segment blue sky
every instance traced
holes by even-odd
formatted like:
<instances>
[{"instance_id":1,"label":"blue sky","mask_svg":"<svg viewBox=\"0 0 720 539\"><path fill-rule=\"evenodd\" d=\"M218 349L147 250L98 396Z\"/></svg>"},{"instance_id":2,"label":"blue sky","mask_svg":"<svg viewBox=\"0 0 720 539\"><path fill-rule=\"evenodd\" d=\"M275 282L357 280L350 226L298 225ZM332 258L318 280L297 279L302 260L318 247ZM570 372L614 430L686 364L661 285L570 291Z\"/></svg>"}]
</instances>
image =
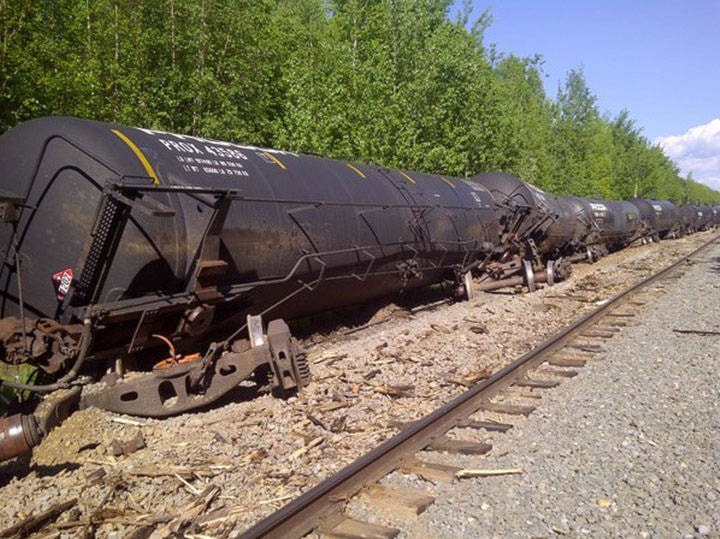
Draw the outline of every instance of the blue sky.
<instances>
[{"instance_id":1,"label":"blue sky","mask_svg":"<svg viewBox=\"0 0 720 539\"><path fill-rule=\"evenodd\" d=\"M547 94L554 98L570 69L582 68L588 86L597 98L600 111L613 117L626 108L647 139L662 145L684 174L720 190L720 0L564 0L472 0L472 21L487 9L494 20L485 33L485 45L495 44L499 52L524 56L539 54L544 58L545 87Z\"/></svg>"}]
</instances>

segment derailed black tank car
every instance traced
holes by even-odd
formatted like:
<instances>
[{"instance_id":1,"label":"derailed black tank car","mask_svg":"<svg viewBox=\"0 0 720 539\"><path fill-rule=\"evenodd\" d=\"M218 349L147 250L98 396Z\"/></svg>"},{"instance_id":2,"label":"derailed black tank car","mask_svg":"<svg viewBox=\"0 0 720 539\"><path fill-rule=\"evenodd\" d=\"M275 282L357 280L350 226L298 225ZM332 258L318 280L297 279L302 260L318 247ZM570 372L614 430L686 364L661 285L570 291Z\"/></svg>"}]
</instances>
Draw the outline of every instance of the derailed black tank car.
<instances>
[{"instance_id":1,"label":"derailed black tank car","mask_svg":"<svg viewBox=\"0 0 720 539\"><path fill-rule=\"evenodd\" d=\"M571 271L569 263L562 258L582 233L578 232L578 226L583 227L573 209L561 203L558 198L510 174L499 172L486 172L471 179L487 188L501 209L501 225L504 235L502 240L503 252L484 268L486 274L481 276L480 288L485 290L521 283L533 291L537 282L552 282L568 277Z\"/></svg>"},{"instance_id":2,"label":"derailed black tank car","mask_svg":"<svg viewBox=\"0 0 720 539\"><path fill-rule=\"evenodd\" d=\"M623 201L588 200L588 204L596 227L602 242L612 251L624 248L639 237L641 223L639 209L630 202Z\"/></svg>"},{"instance_id":3,"label":"derailed black tank car","mask_svg":"<svg viewBox=\"0 0 720 539\"><path fill-rule=\"evenodd\" d=\"M706 205L690 204L678 206L679 219L681 234L690 234L711 228L713 220L712 207Z\"/></svg>"},{"instance_id":4,"label":"derailed black tank car","mask_svg":"<svg viewBox=\"0 0 720 539\"><path fill-rule=\"evenodd\" d=\"M644 237L648 237L654 239L660 239L676 234L679 220L679 214L677 208L672 202L637 198L633 198L628 201L637 207L644 227L641 232Z\"/></svg>"},{"instance_id":5,"label":"derailed black tank car","mask_svg":"<svg viewBox=\"0 0 720 539\"><path fill-rule=\"evenodd\" d=\"M6 262L0 270L2 360L12 363L30 362L51 374L60 381L33 389L50 390L67 386L82 372L112 368L121 373L123 362L151 349L151 357L162 359L171 350L168 364L137 382L119 382L87 402L125 413L160 416L189 410L215 400L261 367L271 367L273 383L284 390L302 385L308 372L301 355L282 320L271 321L265 332L259 316L269 320L299 316L449 279L461 285L470 268L477 267L496 250L500 239L498 210L488 190L471 181L382 168L148 130L70 118L42 118L19 125L0 137L0 180L4 219L0 232ZM197 361L177 362L195 353L201 354ZM248 338L235 340L247 328Z\"/></svg>"},{"instance_id":6,"label":"derailed black tank car","mask_svg":"<svg viewBox=\"0 0 720 539\"><path fill-rule=\"evenodd\" d=\"M713 225L713 208L708 205L697 205L697 213L696 230L701 231L710 229Z\"/></svg>"}]
</instances>

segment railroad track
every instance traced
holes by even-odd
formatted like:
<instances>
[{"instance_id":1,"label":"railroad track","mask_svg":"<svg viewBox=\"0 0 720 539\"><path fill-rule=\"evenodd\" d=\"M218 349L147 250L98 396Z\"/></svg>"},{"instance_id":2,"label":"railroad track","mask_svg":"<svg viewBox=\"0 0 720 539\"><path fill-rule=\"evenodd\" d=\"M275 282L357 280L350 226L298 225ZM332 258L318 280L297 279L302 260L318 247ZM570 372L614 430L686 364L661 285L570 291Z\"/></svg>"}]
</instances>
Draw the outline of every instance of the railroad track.
<instances>
[{"instance_id":1,"label":"railroad track","mask_svg":"<svg viewBox=\"0 0 720 539\"><path fill-rule=\"evenodd\" d=\"M402 431L244 532L243 537L300 537L314 530L320 533L346 537L394 537L400 530L355 520L345 513L348 500L370 486L374 497L388 500L391 505L404 506L406 510L418 514L433 502L433 498L424 493L405 491L389 491L376 483L396 469L440 480L454 478L459 469L421 461L415 455L425 449L462 452L468 454L482 454L492 450L489 444L456 440L446 436L449 431L456 427L503 431L513 428L511 424L472 420L471 416L479 411L526 415L532 412L533 406L498 403L498 399L511 393L515 388L539 390L555 387L562 379L576 375L574 368L580 368L595 355L604 351L603 344L632 321L636 310L647 303L644 294L651 295L654 288L663 288L666 283L680 278L688 262L720 239L716 236L676 262L616 295L605 303L491 376L423 418L407 425Z\"/></svg>"}]
</instances>

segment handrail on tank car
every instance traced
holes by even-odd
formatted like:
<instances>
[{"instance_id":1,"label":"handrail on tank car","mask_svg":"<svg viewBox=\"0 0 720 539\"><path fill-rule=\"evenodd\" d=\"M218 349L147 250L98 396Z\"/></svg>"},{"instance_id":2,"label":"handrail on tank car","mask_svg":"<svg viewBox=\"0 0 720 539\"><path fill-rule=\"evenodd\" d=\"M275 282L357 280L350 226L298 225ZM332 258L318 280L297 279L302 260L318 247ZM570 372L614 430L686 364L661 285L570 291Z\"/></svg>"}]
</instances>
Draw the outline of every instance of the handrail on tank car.
<instances>
[{"instance_id":1,"label":"handrail on tank car","mask_svg":"<svg viewBox=\"0 0 720 539\"><path fill-rule=\"evenodd\" d=\"M230 286L223 292L226 298L241 294L253 288L286 283L293 279L305 263L314 260L324 267L326 264L323 258L356 253L360 257L363 253L371 258L369 264L362 277L356 274L328 277L321 268L319 278L309 282L299 281L300 289L315 288L322 280L329 281L347 278L365 279L377 258L370 252L390 247L413 248L408 242L398 241L379 245L365 245L330 251L318 251L300 256L285 276L274 279L245 282ZM152 181L149 177L124 177L122 182L109 181L106 186L106 190L113 191L124 197L130 195L128 202L134 205L138 204L138 199L131 199L138 194L150 192L174 193L187 195L211 207L216 205L196 195L211 195L217 198L230 198L230 200L277 203L282 201L257 197L244 197L235 190L226 188L211 188L176 185L153 185L134 183L127 183L127 179L134 180ZM79 305L69 310L79 317L90 316L104 318L104 314L109 312L118 313L122 306L127 306L122 312L128 314L138 309L146 309L149 303L159 302L165 305L172 305L186 301L195 293L187 288L184 292L161 298L134 298L102 304ZM431 242L448 252L448 245L464 251L466 255L463 265L458 271L475 268L484 264L490 257L468 263L468 257L473 249L488 250L477 240L454 241L436 240ZM321 204L379 208L396 207L409 207L404 205L334 202L321 202ZM375 272L379 275L396 273L396 269ZM307 201L287 200L286 203L301 203ZM420 270L438 268L436 266L420 267ZM283 298L279 303L286 301L293 293L289 297ZM197 254L194 264L200 259ZM424 206L430 208L439 206Z\"/></svg>"},{"instance_id":2,"label":"handrail on tank car","mask_svg":"<svg viewBox=\"0 0 720 539\"><path fill-rule=\"evenodd\" d=\"M150 185L132 184L110 181L107 186L118 191L129 189L140 193L149 192L185 194L189 196L198 195L210 195L218 197L226 197L237 201L285 204L294 204L322 206L334 206L380 208L434 209L439 208L463 210L467 210L467 206L436 204L393 204L372 202L361 202L337 200L287 199L251 196L244 195L236 188L212 188L178 185ZM213 203L201 199L197 199L210 207Z\"/></svg>"}]
</instances>

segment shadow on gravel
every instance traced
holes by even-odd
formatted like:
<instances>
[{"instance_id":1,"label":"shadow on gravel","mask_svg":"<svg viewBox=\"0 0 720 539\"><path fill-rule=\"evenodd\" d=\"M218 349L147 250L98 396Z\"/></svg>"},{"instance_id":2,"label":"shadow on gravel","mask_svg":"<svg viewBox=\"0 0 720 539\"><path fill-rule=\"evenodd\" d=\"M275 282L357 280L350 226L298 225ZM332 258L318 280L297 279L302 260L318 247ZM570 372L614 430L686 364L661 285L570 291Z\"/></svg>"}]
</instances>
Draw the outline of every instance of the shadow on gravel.
<instances>
[{"instance_id":1,"label":"shadow on gravel","mask_svg":"<svg viewBox=\"0 0 720 539\"><path fill-rule=\"evenodd\" d=\"M74 471L82 466L78 463L67 463L49 466L50 465L31 465L31 454L17 457L0 465L0 488L4 487L14 479L21 480L32 474L38 477L52 477L64 471Z\"/></svg>"},{"instance_id":2,"label":"shadow on gravel","mask_svg":"<svg viewBox=\"0 0 720 539\"><path fill-rule=\"evenodd\" d=\"M410 291L381 299L330 310L288 322L295 337L301 339L315 338L321 340L327 336L348 331L369 325L395 317L405 318L409 315L424 310L431 310L440 304L453 302L451 290L449 286L438 284Z\"/></svg>"},{"instance_id":3,"label":"shadow on gravel","mask_svg":"<svg viewBox=\"0 0 720 539\"><path fill-rule=\"evenodd\" d=\"M229 404L256 400L262 395L270 391L259 383L253 382L251 378L235 388L216 401L188 413L196 413L209 411Z\"/></svg>"}]
</instances>

